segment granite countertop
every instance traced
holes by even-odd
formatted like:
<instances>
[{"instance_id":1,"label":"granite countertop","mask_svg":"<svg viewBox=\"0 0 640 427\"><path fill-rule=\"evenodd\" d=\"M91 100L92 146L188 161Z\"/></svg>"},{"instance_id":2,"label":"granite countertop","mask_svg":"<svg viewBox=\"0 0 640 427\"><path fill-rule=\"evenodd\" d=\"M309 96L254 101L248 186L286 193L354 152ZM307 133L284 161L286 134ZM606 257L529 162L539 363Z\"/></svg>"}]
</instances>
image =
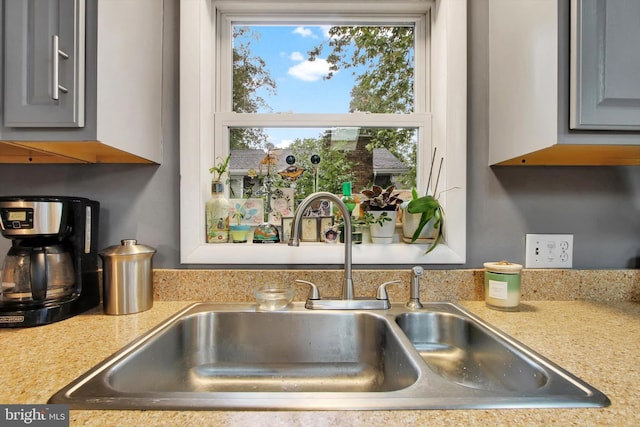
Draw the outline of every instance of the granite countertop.
<instances>
[{"instance_id":1,"label":"granite countertop","mask_svg":"<svg viewBox=\"0 0 640 427\"><path fill-rule=\"evenodd\" d=\"M176 425L363 425L585 425L640 425L640 303L620 301L604 303L581 301L523 301L520 312L508 313L487 309L482 301L467 301L460 304L595 387L606 394L612 402L611 407L599 409L535 409L435 411L329 411L273 412L191 411L71 411L71 425L103 426ZM185 301L156 301L153 308L145 312L123 316L107 316L98 308L68 320L40 327L14 330L0 329L0 355L3 365L0 375L0 402L4 404L17 403L45 403L52 394L129 342L190 303Z\"/></svg>"}]
</instances>

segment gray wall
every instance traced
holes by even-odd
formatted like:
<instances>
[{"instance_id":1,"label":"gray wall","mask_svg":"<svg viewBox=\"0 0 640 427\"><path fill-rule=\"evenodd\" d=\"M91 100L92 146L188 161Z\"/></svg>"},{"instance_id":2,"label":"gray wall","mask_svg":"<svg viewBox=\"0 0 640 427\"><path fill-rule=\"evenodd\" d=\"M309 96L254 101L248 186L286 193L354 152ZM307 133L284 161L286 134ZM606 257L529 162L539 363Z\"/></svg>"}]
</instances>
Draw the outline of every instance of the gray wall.
<instances>
[{"instance_id":1,"label":"gray wall","mask_svg":"<svg viewBox=\"0 0 640 427\"><path fill-rule=\"evenodd\" d=\"M483 262L507 259L517 262L524 262L524 234L529 233L574 233L574 269L639 268L638 260L640 253L640 167L526 167L488 168L488 121L487 0L472 0L469 4L468 210L467 265L443 266L447 268L481 267ZM162 166L120 165L0 165L0 195L27 194L73 195L92 198L101 201L100 248L116 244L123 238L137 238L139 242L159 249L153 261L156 268L198 268L203 266L181 266L179 260L179 218L178 1L166 1L166 24L164 98L164 160ZM0 238L0 262L4 257L10 242Z\"/></svg>"}]
</instances>

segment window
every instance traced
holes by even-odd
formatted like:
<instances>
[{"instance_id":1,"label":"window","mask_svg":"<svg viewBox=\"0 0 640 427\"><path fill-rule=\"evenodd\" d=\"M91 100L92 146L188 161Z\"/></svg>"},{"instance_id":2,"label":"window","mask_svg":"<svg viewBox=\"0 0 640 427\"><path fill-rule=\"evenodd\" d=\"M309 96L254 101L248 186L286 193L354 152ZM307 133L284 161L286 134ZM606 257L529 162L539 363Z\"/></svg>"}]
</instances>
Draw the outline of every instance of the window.
<instances>
[{"instance_id":1,"label":"window","mask_svg":"<svg viewBox=\"0 0 640 427\"><path fill-rule=\"evenodd\" d=\"M262 135L313 130L332 142L339 135L356 134L363 137L380 132L405 132L414 143L415 171L413 179L420 192L424 191L433 147L446 159L439 188L458 188L440 195L447 217L446 242L425 257L424 246L398 243L391 246L363 245L354 247L354 264L385 264L464 263L466 242L466 0L421 1L413 0L391 2L378 0L328 1L191 0L181 2L181 257L183 263L210 264L342 264L343 252L340 246L321 243L306 243L297 248L281 245L206 244L204 230L204 204L209 197L211 177L208 170L217 158L224 157L233 149L243 149L231 141L243 140L243 134ZM389 107L380 111L321 107L337 101L330 99L307 102L316 108L309 111L299 106L284 104L273 112L265 108L246 108L234 101L233 48L244 41L238 34L253 30L266 35L270 30L313 31L326 26L351 28L357 26L385 31L400 30L414 38L414 48L406 53L412 57L415 76L410 86L408 108L402 111ZM332 90L326 93L334 95L340 91Z\"/></svg>"}]
</instances>

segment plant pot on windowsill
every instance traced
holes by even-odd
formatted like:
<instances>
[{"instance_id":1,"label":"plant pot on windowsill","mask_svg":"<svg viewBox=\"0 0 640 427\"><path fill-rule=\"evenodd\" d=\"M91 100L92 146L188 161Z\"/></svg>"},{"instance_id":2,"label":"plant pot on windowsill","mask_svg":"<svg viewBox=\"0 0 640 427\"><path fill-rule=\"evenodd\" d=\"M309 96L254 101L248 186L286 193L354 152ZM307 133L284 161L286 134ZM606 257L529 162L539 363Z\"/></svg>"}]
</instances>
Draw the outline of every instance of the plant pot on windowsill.
<instances>
[{"instance_id":1,"label":"plant pot on windowsill","mask_svg":"<svg viewBox=\"0 0 640 427\"><path fill-rule=\"evenodd\" d=\"M370 212L373 216L375 222L370 225L370 236L372 243L392 243L397 217L397 210L371 210Z\"/></svg>"},{"instance_id":2,"label":"plant pot on windowsill","mask_svg":"<svg viewBox=\"0 0 640 427\"><path fill-rule=\"evenodd\" d=\"M414 240L414 236L419 226L422 213L409 213L405 205L402 210L402 233L403 231L402 240L406 243L431 244L436 240L438 230L434 228L434 222L431 218L422 228Z\"/></svg>"},{"instance_id":3,"label":"plant pot on windowsill","mask_svg":"<svg viewBox=\"0 0 640 427\"><path fill-rule=\"evenodd\" d=\"M426 243L430 245L426 253L428 253L432 250L439 244L443 237L444 231L444 212L439 202L435 197L428 195L418 197L417 191L414 187L412 191L412 200L402 205L403 215L402 221L403 227L403 241L410 243Z\"/></svg>"},{"instance_id":4,"label":"plant pot on windowsill","mask_svg":"<svg viewBox=\"0 0 640 427\"><path fill-rule=\"evenodd\" d=\"M395 186L389 186L386 190L379 186L375 185L370 189L362 190L362 193L367 199L362 202L362 206L364 213L372 215L372 222L370 226L371 243L392 243L397 217L397 208L402 202L397 193L394 193Z\"/></svg>"}]
</instances>

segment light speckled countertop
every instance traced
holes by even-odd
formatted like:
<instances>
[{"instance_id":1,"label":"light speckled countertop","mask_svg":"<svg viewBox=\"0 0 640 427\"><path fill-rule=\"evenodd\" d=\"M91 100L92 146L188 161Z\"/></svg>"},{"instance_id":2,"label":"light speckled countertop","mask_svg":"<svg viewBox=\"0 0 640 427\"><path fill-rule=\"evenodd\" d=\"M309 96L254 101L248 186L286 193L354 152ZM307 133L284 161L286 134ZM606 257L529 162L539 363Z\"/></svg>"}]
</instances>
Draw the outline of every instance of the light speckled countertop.
<instances>
[{"instance_id":1,"label":"light speckled countertop","mask_svg":"<svg viewBox=\"0 0 640 427\"><path fill-rule=\"evenodd\" d=\"M483 270L429 271L422 283L420 293L423 301L455 301L606 394L612 402L611 407L599 409L476 410L454 411L307 411L297 412L275 411L71 411L71 426L211 426L226 425L331 426L462 425L469 426L578 425L583 426L640 425L640 270L551 270L523 272L522 311L510 313L486 309L483 300ZM158 270L154 272L155 303L153 308L145 312L122 316L104 316L100 307L68 320L40 327L14 330L0 329L0 403L45 403L52 394L134 339L194 301L252 301L251 288L256 281L286 281L301 278L319 283L323 296L339 294L340 271ZM407 270L355 271L356 295L374 295L376 284L397 278L403 279L403 284L390 289L390 297L395 303L406 302L410 276ZM302 287L294 298L301 302L307 293Z\"/></svg>"},{"instance_id":2,"label":"light speckled countertop","mask_svg":"<svg viewBox=\"0 0 640 427\"><path fill-rule=\"evenodd\" d=\"M277 425L368 425L596 425L640 425L640 304L633 302L602 303L578 301L524 301L520 312L508 313L489 310L479 300L460 303L465 307L605 393L612 401L611 407L600 409L473 410L457 411L336 411L304 412L145 411L71 411L71 425L112 426ZM0 330L0 355L4 366L0 373L0 403L45 403L52 394L84 372L144 332L189 304L183 301L156 301L152 310L125 316L106 316L98 309L55 324L19 330Z\"/></svg>"}]
</instances>

